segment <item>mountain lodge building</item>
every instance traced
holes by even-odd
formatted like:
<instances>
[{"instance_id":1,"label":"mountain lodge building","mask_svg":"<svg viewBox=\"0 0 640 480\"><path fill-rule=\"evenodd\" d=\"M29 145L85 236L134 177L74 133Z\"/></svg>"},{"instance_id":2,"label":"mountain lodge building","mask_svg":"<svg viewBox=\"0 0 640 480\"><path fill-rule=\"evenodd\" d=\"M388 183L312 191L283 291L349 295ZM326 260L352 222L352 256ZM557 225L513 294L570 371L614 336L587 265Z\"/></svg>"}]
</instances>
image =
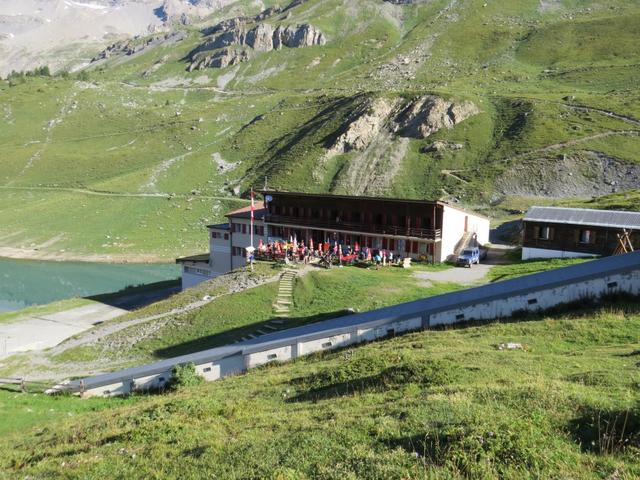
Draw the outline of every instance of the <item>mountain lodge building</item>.
<instances>
[{"instance_id":1,"label":"mountain lodge building","mask_svg":"<svg viewBox=\"0 0 640 480\"><path fill-rule=\"evenodd\" d=\"M489 241L489 219L481 215L467 211L440 201L431 201L271 191L262 191L266 202L256 202L254 209L254 247L258 246L260 239L265 244L295 238L306 245L311 241L316 245L327 242L353 246L357 243L375 250L387 250L401 257L423 258L436 263L445 261L473 236L480 245ZM227 214L228 222L208 226L210 246L209 254L181 258L176 261L183 266L183 289L246 265L247 259L246 248L250 246L251 207L247 206Z\"/></svg>"}]
</instances>

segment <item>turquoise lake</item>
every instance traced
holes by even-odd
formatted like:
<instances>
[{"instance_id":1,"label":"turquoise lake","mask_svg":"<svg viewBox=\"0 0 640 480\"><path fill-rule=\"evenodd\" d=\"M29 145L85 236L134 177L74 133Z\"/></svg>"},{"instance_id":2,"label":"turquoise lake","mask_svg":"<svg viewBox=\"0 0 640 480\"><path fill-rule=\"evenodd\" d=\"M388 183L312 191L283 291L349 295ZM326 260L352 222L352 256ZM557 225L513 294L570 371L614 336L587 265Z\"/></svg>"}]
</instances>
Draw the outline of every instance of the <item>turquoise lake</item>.
<instances>
[{"instance_id":1,"label":"turquoise lake","mask_svg":"<svg viewBox=\"0 0 640 480\"><path fill-rule=\"evenodd\" d=\"M130 286L150 283L178 278L180 274L180 266L172 264L116 264L17 260L0 258L0 312L13 311L33 305L45 304L58 300L114 292Z\"/></svg>"}]
</instances>

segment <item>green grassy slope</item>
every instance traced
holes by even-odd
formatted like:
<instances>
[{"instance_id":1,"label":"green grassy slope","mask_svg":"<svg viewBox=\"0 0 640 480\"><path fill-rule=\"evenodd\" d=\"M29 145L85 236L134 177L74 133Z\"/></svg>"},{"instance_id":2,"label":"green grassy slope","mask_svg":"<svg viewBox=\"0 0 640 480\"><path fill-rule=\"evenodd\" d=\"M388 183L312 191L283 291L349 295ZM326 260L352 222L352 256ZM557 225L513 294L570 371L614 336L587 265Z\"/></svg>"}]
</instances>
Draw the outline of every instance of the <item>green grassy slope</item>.
<instances>
[{"instance_id":1,"label":"green grassy slope","mask_svg":"<svg viewBox=\"0 0 640 480\"><path fill-rule=\"evenodd\" d=\"M587 170L574 172L588 180L593 155L605 156L624 166L637 165L640 122L638 23L640 8L636 2L591 0L587 2L520 0L510 2L444 1L399 5L377 0L353 3L334 0L310 0L290 10L287 20L274 17L267 22L292 24L310 23L324 31L327 45L255 54L252 60L233 67L187 72L185 58L203 39L197 29L189 28L185 41L150 49L132 57L116 58L89 68L84 82L73 78L30 78L23 82L0 82L0 204L13 206L0 212L0 246L19 247L63 235L54 245L41 248L42 253L117 255L166 259L206 248L202 224L223 219L223 213L251 186L261 187L266 176L273 187L310 191L341 191L341 181L358 154L352 152L324 161L325 147L363 103L381 94L391 100L429 93L476 103L482 112L449 130L441 131L424 140L410 139L382 194L412 198L455 197L475 206L500 201L504 187L499 181L510 178L509 190L524 195L546 194L542 191L518 191L517 166L530 165L527 176L542 176L537 166L575 157L581 159ZM64 219L67 209L79 211L84 191L100 192L102 209L90 209L91 232ZM112 219L125 211L129 221L118 227L121 235L134 239L122 246L103 246ZM423 148L436 139L462 144L462 149L423 154ZM190 195L195 191L195 199L177 206L148 195ZM256 14L253 2L241 2L234 11ZM14 210L27 222L16 232ZM567 189L565 196L590 196L588 188L577 193ZM207 26L231 13L223 9ZM615 186L597 189L594 194L614 192ZM397 149L393 147L374 155L385 157ZM562 178L550 180L561 186Z\"/></svg>"},{"instance_id":2,"label":"green grassy slope","mask_svg":"<svg viewBox=\"0 0 640 480\"><path fill-rule=\"evenodd\" d=\"M630 479L639 477L640 421L637 360L640 317L636 305L621 302L603 307L515 323L501 323L418 333L307 358L282 366L271 365L240 376L159 396L135 397L127 403L111 399L108 411L104 400L45 399L0 392L0 408L11 408L12 422L4 426L0 446L0 469L5 478L43 477L52 478L169 478L325 478L611 478ZM501 342L520 342L525 350L498 350ZM45 414L50 408L60 413L55 417Z\"/></svg>"},{"instance_id":3,"label":"green grassy slope","mask_svg":"<svg viewBox=\"0 0 640 480\"><path fill-rule=\"evenodd\" d=\"M130 312L77 336L83 340L78 344L74 338L36 356L30 353L17 354L3 361L0 376L54 379L58 381L70 376L85 375L89 372L110 371L212 348L236 342L251 335L261 335L267 331L284 329L346 315L351 311L365 311L440 294L463 288L462 284L432 280L426 281L420 276L452 267L447 265L415 265L410 269L394 267L377 270L354 267L310 272L296 280L293 292L293 304L288 318L280 319L274 315L273 304L277 296L278 284L274 281L247 289L247 283L270 279L276 280L281 271L269 263L257 262L254 273L236 271L142 308ZM494 266L487 277L480 282L499 281L568 265L584 260L559 259L543 261L531 261ZM198 308L181 310L207 296L214 297L212 301ZM462 282L466 271L458 270Z\"/></svg>"}]
</instances>

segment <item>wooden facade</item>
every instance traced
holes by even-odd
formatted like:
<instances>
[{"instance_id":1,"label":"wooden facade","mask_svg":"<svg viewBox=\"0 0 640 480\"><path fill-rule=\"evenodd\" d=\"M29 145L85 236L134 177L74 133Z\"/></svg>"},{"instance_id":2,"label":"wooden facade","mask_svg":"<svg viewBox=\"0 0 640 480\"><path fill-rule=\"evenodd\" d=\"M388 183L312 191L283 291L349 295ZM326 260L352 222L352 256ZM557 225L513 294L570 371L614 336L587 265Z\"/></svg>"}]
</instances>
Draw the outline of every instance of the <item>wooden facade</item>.
<instances>
[{"instance_id":1,"label":"wooden facade","mask_svg":"<svg viewBox=\"0 0 640 480\"><path fill-rule=\"evenodd\" d=\"M263 192L272 199L267 204L266 223L275 226L291 227L320 231L369 236L400 237L429 242L435 242L441 239L442 231L443 207L439 202L388 199L367 197L353 197L326 195L317 195L281 192ZM325 241L318 236L319 241Z\"/></svg>"},{"instance_id":2,"label":"wooden facade","mask_svg":"<svg viewBox=\"0 0 640 480\"><path fill-rule=\"evenodd\" d=\"M624 229L620 228L584 225L578 225L566 223L553 223L524 220L523 225L523 247L559 251L581 253L586 255L605 256L612 255L620 243L618 236L624 233ZM640 248L640 232L635 231L630 234L631 242L636 249Z\"/></svg>"}]
</instances>

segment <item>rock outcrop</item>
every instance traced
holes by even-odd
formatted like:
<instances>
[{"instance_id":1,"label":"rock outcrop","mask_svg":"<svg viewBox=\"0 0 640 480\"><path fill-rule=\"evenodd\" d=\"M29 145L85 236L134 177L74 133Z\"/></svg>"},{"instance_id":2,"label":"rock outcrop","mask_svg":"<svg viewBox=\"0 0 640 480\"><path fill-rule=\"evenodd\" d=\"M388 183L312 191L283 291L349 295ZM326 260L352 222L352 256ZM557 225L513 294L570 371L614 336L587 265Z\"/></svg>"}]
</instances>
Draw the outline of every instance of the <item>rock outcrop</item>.
<instances>
[{"instance_id":1,"label":"rock outcrop","mask_svg":"<svg viewBox=\"0 0 640 480\"><path fill-rule=\"evenodd\" d=\"M432 95L418 97L410 102L395 118L395 130L399 135L414 138L425 138L443 128L451 128L461 121L479 113L477 106L471 102L454 103Z\"/></svg>"},{"instance_id":2,"label":"rock outcrop","mask_svg":"<svg viewBox=\"0 0 640 480\"><path fill-rule=\"evenodd\" d=\"M411 138L424 138L444 128L451 128L460 122L480 112L474 103L449 101L432 95L409 99L377 97L360 101L341 128L325 140L326 152L322 161L318 163L313 173L315 178L321 178L325 173L326 161L335 156L346 153L352 153L347 162L333 180L335 192L378 195L382 194L387 190L397 173L401 171L402 163L408 151ZM465 145L449 143L445 141L436 141L427 146L423 151L440 153L446 149L462 149Z\"/></svg>"},{"instance_id":3,"label":"rock outcrop","mask_svg":"<svg viewBox=\"0 0 640 480\"><path fill-rule=\"evenodd\" d=\"M247 47L256 52L267 52L285 47L292 48L301 48L316 45L324 45L326 40L323 34L314 26L307 24L295 26L278 26L274 28L271 24L259 23L249 30L243 18L235 18L220 23L210 29L211 37L205 42L191 52L190 57L191 62L188 69L190 71L214 66L209 60L219 55L210 51L234 46L239 47ZM235 50L241 52L240 61L244 61L250 58L249 49Z\"/></svg>"},{"instance_id":4,"label":"rock outcrop","mask_svg":"<svg viewBox=\"0 0 640 480\"><path fill-rule=\"evenodd\" d=\"M226 48L214 52L212 55L207 55L200 58L199 61L198 68L223 68L236 65L249 59L248 55L246 51Z\"/></svg>"},{"instance_id":5,"label":"rock outcrop","mask_svg":"<svg viewBox=\"0 0 640 480\"><path fill-rule=\"evenodd\" d=\"M179 30L164 34L159 34L144 38L137 36L130 40L124 40L113 43L96 55L91 61L92 63L110 58L114 56L131 56L149 48L164 44L178 43L186 38L186 32Z\"/></svg>"},{"instance_id":6,"label":"rock outcrop","mask_svg":"<svg viewBox=\"0 0 640 480\"><path fill-rule=\"evenodd\" d=\"M333 156L355 150L360 151L364 150L369 145L385 126L396 104L397 103L383 98L376 98L378 99L368 101L364 106L353 114L337 138L328 145L327 156L329 158Z\"/></svg>"},{"instance_id":7,"label":"rock outcrop","mask_svg":"<svg viewBox=\"0 0 640 480\"><path fill-rule=\"evenodd\" d=\"M378 98L370 100L361 108L357 109L351 116L335 137L326 144L328 158L336 155L354 150L363 151L370 145L373 139L384 131L400 137L416 138L423 139L444 128L450 128L479 112L477 106L470 101L458 102L450 101L432 95L418 97L407 101ZM436 148L430 151L440 150L444 147L444 143Z\"/></svg>"}]
</instances>

